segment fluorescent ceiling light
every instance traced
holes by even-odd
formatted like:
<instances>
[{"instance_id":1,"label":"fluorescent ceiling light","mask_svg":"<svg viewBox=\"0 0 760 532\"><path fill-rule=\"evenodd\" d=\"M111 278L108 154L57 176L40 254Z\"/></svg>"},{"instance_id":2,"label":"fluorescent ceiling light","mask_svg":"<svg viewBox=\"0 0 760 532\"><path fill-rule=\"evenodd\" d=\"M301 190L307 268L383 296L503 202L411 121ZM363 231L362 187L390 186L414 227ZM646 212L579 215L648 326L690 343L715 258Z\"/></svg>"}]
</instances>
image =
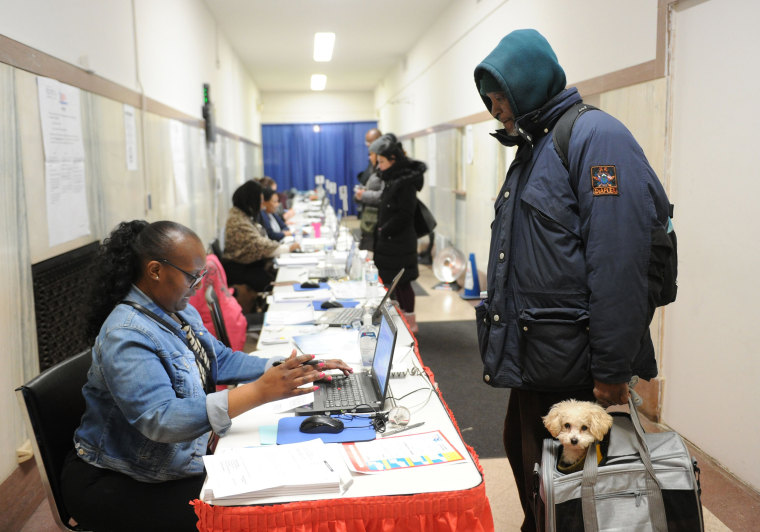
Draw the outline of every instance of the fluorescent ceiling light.
<instances>
[{"instance_id":1,"label":"fluorescent ceiling light","mask_svg":"<svg viewBox=\"0 0 760 532\"><path fill-rule=\"evenodd\" d=\"M335 39L335 33L329 32L316 32L314 39L314 47L313 60L319 62L327 62L331 61L332 57Z\"/></svg>"},{"instance_id":2,"label":"fluorescent ceiling light","mask_svg":"<svg viewBox=\"0 0 760 532\"><path fill-rule=\"evenodd\" d=\"M319 91L324 90L326 86L326 82L327 78L326 75L320 74L313 74L311 77L311 90L315 91Z\"/></svg>"}]
</instances>

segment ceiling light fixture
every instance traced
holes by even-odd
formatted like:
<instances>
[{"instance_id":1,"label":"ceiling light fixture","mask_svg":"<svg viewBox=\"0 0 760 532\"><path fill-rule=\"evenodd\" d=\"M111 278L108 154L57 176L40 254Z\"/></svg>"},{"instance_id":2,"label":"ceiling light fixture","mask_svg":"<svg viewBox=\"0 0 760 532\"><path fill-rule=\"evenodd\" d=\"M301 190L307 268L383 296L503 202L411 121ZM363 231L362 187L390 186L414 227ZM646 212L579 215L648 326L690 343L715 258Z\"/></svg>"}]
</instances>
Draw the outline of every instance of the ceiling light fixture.
<instances>
[{"instance_id":1,"label":"ceiling light fixture","mask_svg":"<svg viewBox=\"0 0 760 532\"><path fill-rule=\"evenodd\" d=\"M311 77L311 90L316 91L320 91L325 90L327 77L323 74L313 74Z\"/></svg>"},{"instance_id":2,"label":"ceiling light fixture","mask_svg":"<svg viewBox=\"0 0 760 532\"><path fill-rule=\"evenodd\" d=\"M313 59L317 62L329 62L332 58L335 39L335 33L329 32L316 32L314 39L314 48Z\"/></svg>"}]
</instances>

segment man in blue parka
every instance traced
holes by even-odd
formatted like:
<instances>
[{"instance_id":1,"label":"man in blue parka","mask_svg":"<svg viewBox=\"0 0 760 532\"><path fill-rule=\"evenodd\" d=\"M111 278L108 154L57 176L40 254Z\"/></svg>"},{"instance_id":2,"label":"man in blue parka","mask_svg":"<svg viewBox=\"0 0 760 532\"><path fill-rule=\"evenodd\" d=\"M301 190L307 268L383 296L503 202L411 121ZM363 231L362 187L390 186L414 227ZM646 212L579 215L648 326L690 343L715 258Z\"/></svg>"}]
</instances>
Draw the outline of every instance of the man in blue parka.
<instances>
[{"instance_id":1,"label":"man in blue parka","mask_svg":"<svg viewBox=\"0 0 760 532\"><path fill-rule=\"evenodd\" d=\"M525 513L522 531L537 529L532 509L533 465L540 461L542 439L551 437L540 420L554 403L567 398L596 401L605 406L626 403L629 395L628 382L634 374L647 380L658 375L649 328L653 310L648 298L648 277L653 229L668 223L669 200L637 141L619 121L597 109L579 115L571 131L566 168L554 147L552 131L562 114L581 99L575 88L565 89L565 74L548 42L536 30L517 30L507 35L475 69L475 84L488 110L505 127L493 134L500 144L519 147L495 203L487 276L488 296L476 310L484 382L492 386L511 388L504 429L504 442Z\"/></svg>"}]
</instances>

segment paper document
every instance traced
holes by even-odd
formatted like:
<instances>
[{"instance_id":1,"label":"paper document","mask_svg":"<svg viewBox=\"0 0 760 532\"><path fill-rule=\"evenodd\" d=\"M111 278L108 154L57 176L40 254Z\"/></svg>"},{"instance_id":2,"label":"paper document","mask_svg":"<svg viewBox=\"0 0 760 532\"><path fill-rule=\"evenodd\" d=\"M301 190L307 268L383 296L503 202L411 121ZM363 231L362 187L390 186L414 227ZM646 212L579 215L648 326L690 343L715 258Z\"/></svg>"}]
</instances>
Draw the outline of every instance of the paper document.
<instances>
[{"instance_id":1,"label":"paper document","mask_svg":"<svg viewBox=\"0 0 760 532\"><path fill-rule=\"evenodd\" d=\"M284 254L277 257L276 261L279 266L292 266L315 265L324 258L324 254L320 252L315 252L313 253L298 253Z\"/></svg>"},{"instance_id":2,"label":"paper document","mask_svg":"<svg viewBox=\"0 0 760 532\"><path fill-rule=\"evenodd\" d=\"M329 288L322 288L307 290L294 290L293 286L278 286L274 292L273 297L275 302L302 301L311 301L317 299L329 299L331 295L331 292Z\"/></svg>"},{"instance_id":3,"label":"paper document","mask_svg":"<svg viewBox=\"0 0 760 532\"><path fill-rule=\"evenodd\" d=\"M270 326L295 325L314 322L315 318L313 306L309 303L296 303L298 304L288 305L286 309L268 311L266 314L265 323Z\"/></svg>"},{"instance_id":4,"label":"paper document","mask_svg":"<svg viewBox=\"0 0 760 532\"><path fill-rule=\"evenodd\" d=\"M38 77L38 101L45 161L45 205L48 227L48 245L54 246L81 236L90 235L88 208L86 193L85 162L79 89L48 78Z\"/></svg>"},{"instance_id":5,"label":"paper document","mask_svg":"<svg viewBox=\"0 0 760 532\"><path fill-rule=\"evenodd\" d=\"M400 435L366 442L344 443L343 449L348 458L348 466L354 471L361 473L373 473L398 469L463 462L464 458L451 444L439 430L425 433L412 435Z\"/></svg>"},{"instance_id":6,"label":"paper document","mask_svg":"<svg viewBox=\"0 0 760 532\"><path fill-rule=\"evenodd\" d=\"M304 354L312 354L326 358L339 358L348 364L357 363L361 364L361 356L359 346L359 336L358 331L351 329L346 329L335 327L330 327L321 332L314 334L306 334L293 337L293 341L296 347Z\"/></svg>"},{"instance_id":7,"label":"paper document","mask_svg":"<svg viewBox=\"0 0 760 532\"><path fill-rule=\"evenodd\" d=\"M259 447L255 448L239 448L213 455L207 455L202 458L208 475L202 498L205 502L211 502L216 499L231 499L288 495L297 495L307 493L339 493L341 488L340 462L321 440L317 439L288 445Z\"/></svg>"}]
</instances>

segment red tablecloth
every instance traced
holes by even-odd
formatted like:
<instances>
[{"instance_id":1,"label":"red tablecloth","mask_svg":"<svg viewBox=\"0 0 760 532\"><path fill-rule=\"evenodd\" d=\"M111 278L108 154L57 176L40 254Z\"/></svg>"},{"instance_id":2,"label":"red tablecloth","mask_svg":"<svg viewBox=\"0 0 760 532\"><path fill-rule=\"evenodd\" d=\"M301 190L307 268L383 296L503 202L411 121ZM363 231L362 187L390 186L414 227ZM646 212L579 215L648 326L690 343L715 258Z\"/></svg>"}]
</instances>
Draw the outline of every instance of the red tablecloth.
<instances>
[{"instance_id":1,"label":"red tablecloth","mask_svg":"<svg viewBox=\"0 0 760 532\"><path fill-rule=\"evenodd\" d=\"M399 496L385 496L304 501L273 505L224 507L210 505L198 499L191 502L199 519L198 530L202 532L406 532L428 531L433 532L494 532L493 518L483 482L473 488L450 492L438 492ZM477 455L470 446L466 446L478 469L483 474ZM457 423L442 397L442 402L455 426L459 432ZM434 375L428 367L424 368L431 381L435 383ZM415 341L415 354L421 361L418 348Z\"/></svg>"}]
</instances>

